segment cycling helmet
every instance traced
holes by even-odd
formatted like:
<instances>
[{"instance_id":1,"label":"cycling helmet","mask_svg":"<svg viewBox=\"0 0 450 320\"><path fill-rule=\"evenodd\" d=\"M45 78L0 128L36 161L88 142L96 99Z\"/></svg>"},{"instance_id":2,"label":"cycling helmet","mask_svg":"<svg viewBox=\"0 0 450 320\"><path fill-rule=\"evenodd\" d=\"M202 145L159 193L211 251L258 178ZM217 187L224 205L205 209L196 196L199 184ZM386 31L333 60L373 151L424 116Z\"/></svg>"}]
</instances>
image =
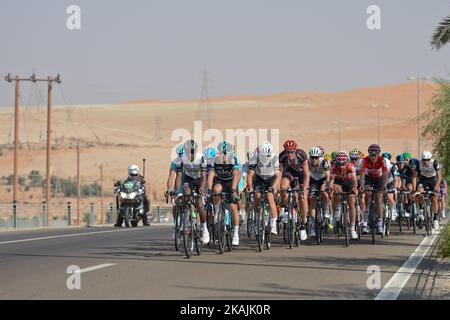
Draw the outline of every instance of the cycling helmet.
<instances>
[{"instance_id":1,"label":"cycling helmet","mask_svg":"<svg viewBox=\"0 0 450 320\"><path fill-rule=\"evenodd\" d=\"M318 147L312 147L309 151L310 158L311 157L318 157L322 156L322 150Z\"/></svg>"},{"instance_id":2,"label":"cycling helmet","mask_svg":"<svg viewBox=\"0 0 450 320\"><path fill-rule=\"evenodd\" d=\"M331 154L331 158L333 162L334 161L336 160L336 157L338 153L337 151L333 151Z\"/></svg>"},{"instance_id":3,"label":"cycling helmet","mask_svg":"<svg viewBox=\"0 0 450 320\"><path fill-rule=\"evenodd\" d=\"M297 148L297 143L293 140L288 140L284 143L283 148L284 146L284 150L289 151L295 151Z\"/></svg>"},{"instance_id":4,"label":"cycling helmet","mask_svg":"<svg viewBox=\"0 0 450 320\"><path fill-rule=\"evenodd\" d=\"M412 157L411 153L407 152L404 152L403 154L406 160L410 160Z\"/></svg>"},{"instance_id":5,"label":"cycling helmet","mask_svg":"<svg viewBox=\"0 0 450 320\"><path fill-rule=\"evenodd\" d=\"M272 158L273 154L273 147L270 142L263 142L258 148L258 156L260 161L264 164L268 164Z\"/></svg>"},{"instance_id":6,"label":"cycling helmet","mask_svg":"<svg viewBox=\"0 0 450 320\"><path fill-rule=\"evenodd\" d=\"M139 171L138 166L134 164L133 164L128 167L128 171L129 175L133 176L137 176Z\"/></svg>"},{"instance_id":7,"label":"cycling helmet","mask_svg":"<svg viewBox=\"0 0 450 320\"><path fill-rule=\"evenodd\" d=\"M401 154L396 157L396 161L399 163L403 163L406 162L406 158L405 158L404 154Z\"/></svg>"},{"instance_id":8,"label":"cycling helmet","mask_svg":"<svg viewBox=\"0 0 450 320\"><path fill-rule=\"evenodd\" d=\"M220 154L226 154L232 152L233 152L233 148L232 144L231 144L226 141L223 141L218 144L217 149Z\"/></svg>"},{"instance_id":9,"label":"cycling helmet","mask_svg":"<svg viewBox=\"0 0 450 320\"><path fill-rule=\"evenodd\" d=\"M325 152L324 157L325 159L330 162L332 159L330 154L326 153Z\"/></svg>"},{"instance_id":10,"label":"cycling helmet","mask_svg":"<svg viewBox=\"0 0 450 320\"><path fill-rule=\"evenodd\" d=\"M324 155L324 151L325 151L323 147L321 146L317 146L321 151L321 155L319 156L323 157Z\"/></svg>"},{"instance_id":11,"label":"cycling helmet","mask_svg":"<svg viewBox=\"0 0 450 320\"><path fill-rule=\"evenodd\" d=\"M369 155L379 155L381 150L379 145L377 144L373 144L369 146L368 151Z\"/></svg>"},{"instance_id":12,"label":"cycling helmet","mask_svg":"<svg viewBox=\"0 0 450 320\"><path fill-rule=\"evenodd\" d=\"M349 155L350 159L355 160L359 159L360 155L360 151L356 148L351 150Z\"/></svg>"},{"instance_id":13,"label":"cycling helmet","mask_svg":"<svg viewBox=\"0 0 450 320\"><path fill-rule=\"evenodd\" d=\"M216 149L212 147L207 147L204 151L204 155L206 159L211 159L215 157L216 155Z\"/></svg>"},{"instance_id":14,"label":"cycling helmet","mask_svg":"<svg viewBox=\"0 0 450 320\"><path fill-rule=\"evenodd\" d=\"M430 160L432 157L432 153L429 151L423 151L421 154L421 159L424 160Z\"/></svg>"},{"instance_id":15,"label":"cycling helmet","mask_svg":"<svg viewBox=\"0 0 450 320\"><path fill-rule=\"evenodd\" d=\"M196 141L191 139L189 140L187 140L184 145L185 152L188 151L192 152L196 152L198 149L198 145Z\"/></svg>"},{"instance_id":16,"label":"cycling helmet","mask_svg":"<svg viewBox=\"0 0 450 320\"><path fill-rule=\"evenodd\" d=\"M179 157L182 157L184 153L184 147L183 145L179 145L176 149L176 153L177 153Z\"/></svg>"},{"instance_id":17,"label":"cycling helmet","mask_svg":"<svg viewBox=\"0 0 450 320\"><path fill-rule=\"evenodd\" d=\"M348 161L348 156L346 152L345 151L341 151L337 154L336 159L336 163L340 166L344 166Z\"/></svg>"},{"instance_id":18,"label":"cycling helmet","mask_svg":"<svg viewBox=\"0 0 450 320\"><path fill-rule=\"evenodd\" d=\"M391 160L391 154L388 152L384 152L383 155L383 157L388 159Z\"/></svg>"}]
</instances>

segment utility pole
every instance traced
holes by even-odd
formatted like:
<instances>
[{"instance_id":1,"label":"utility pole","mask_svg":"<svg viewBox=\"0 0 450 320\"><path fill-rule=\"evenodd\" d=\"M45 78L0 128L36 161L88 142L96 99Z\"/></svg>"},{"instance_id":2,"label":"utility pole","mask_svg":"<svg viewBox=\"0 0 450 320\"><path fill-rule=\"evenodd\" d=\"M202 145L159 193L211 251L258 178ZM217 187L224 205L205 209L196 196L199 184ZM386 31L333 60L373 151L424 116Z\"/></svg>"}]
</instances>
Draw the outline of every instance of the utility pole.
<instances>
[{"instance_id":1,"label":"utility pole","mask_svg":"<svg viewBox=\"0 0 450 320\"><path fill-rule=\"evenodd\" d=\"M80 221L80 184L80 152L79 139L77 142L77 225L79 225Z\"/></svg>"},{"instance_id":2,"label":"utility pole","mask_svg":"<svg viewBox=\"0 0 450 320\"><path fill-rule=\"evenodd\" d=\"M407 80L416 80L417 108L417 157L420 157L421 147L421 142L420 115L420 80L428 80L429 76L422 77L418 76L411 76L407 78L409 79Z\"/></svg>"},{"instance_id":3,"label":"utility pole","mask_svg":"<svg viewBox=\"0 0 450 320\"><path fill-rule=\"evenodd\" d=\"M204 120L205 114L206 112L206 124L207 128L211 127L210 109L209 94L209 79L207 69L205 68L203 72L202 81L201 92L200 105L199 103L198 114L199 112L198 119Z\"/></svg>"},{"instance_id":4,"label":"utility pole","mask_svg":"<svg viewBox=\"0 0 450 320\"><path fill-rule=\"evenodd\" d=\"M100 224L103 224L103 214L104 216L103 207L103 169L106 164L107 166L107 163L102 162L98 167L100 171L100 194L101 198L100 208L101 212L100 213Z\"/></svg>"},{"instance_id":5,"label":"utility pole","mask_svg":"<svg viewBox=\"0 0 450 320\"><path fill-rule=\"evenodd\" d=\"M15 113L14 136L14 149L13 172L13 202L17 202L17 198L18 178L19 180L18 171L18 161L19 139L19 112L20 90L20 81L30 81L30 78L20 78L17 74L13 79L10 73L5 77L5 81L11 82L15 80Z\"/></svg>"},{"instance_id":6,"label":"utility pole","mask_svg":"<svg viewBox=\"0 0 450 320\"><path fill-rule=\"evenodd\" d=\"M45 79L37 79L34 73L30 79L32 82L45 81L48 83L48 88L47 121L47 144L46 167L46 224L49 224L50 209L51 189L51 171L50 173L51 167L51 134L52 126L51 128L52 112L52 83L54 82L61 83L60 75L58 74L56 78L50 76Z\"/></svg>"},{"instance_id":7,"label":"utility pole","mask_svg":"<svg viewBox=\"0 0 450 320\"><path fill-rule=\"evenodd\" d=\"M368 107L375 108L377 108L378 114L378 145L380 145L381 139L381 111L380 111L383 106L383 108L387 108L390 106L387 104L372 104Z\"/></svg>"},{"instance_id":8,"label":"utility pole","mask_svg":"<svg viewBox=\"0 0 450 320\"><path fill-rule=\"evenodd\" d=\"M333 123L338 126L338 151L341 151L341 128L346 126L350 122L342 120L336 120L338 121L334 121Z\"/></svg>"}]
</instances>

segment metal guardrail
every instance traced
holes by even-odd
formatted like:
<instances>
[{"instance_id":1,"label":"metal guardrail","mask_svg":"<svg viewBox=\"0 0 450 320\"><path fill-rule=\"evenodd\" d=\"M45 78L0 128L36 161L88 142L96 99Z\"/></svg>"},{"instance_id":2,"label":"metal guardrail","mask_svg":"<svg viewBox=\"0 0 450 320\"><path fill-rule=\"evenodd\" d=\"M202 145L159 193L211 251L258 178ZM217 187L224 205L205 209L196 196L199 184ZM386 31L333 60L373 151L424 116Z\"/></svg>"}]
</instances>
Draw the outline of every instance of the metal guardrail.
<instances>
[{"instance_id":1,"label":"metal guardrail","mask_svg":"<svg viewBox=\"0 0 450 320\"><path fill-rule=\"evenodd\" d=\"M0 202L0 228L21 228L46 226L46 212L47 208L45 202L38 204L34 203L6 202ZM74 216L76 213L76 207L70 201L65 204L52 204L51 209L52 217L48 224L50 226L68 226L76 224L76 220ZM166 206L152 205L148 214L150 223L171 223L173 220L171 206ZM95 219L101 215L93 202L88 205L84 204L80 207L80 225L85 224L92 226L100 223ZM115 204L109 203L104 209L104 213L106 217L104 224L115 224L117 217L117 212Z\"/></svg>"}]
</instances>

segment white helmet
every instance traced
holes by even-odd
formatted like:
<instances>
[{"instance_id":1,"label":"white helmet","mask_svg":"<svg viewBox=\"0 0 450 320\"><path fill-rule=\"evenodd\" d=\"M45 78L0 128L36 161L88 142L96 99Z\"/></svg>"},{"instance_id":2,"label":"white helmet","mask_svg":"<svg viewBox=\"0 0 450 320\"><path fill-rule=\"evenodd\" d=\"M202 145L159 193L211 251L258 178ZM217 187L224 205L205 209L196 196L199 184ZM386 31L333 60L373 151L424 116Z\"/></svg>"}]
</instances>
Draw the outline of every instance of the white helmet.
<instances>
[{"instance_id":1,"label":"white helmet","mask_svg":"<svg viewBox=\"0 0 450 320\"><path fill-rule=\"evenodd\" d=\"M138 175L139 170L137 165L133 164L128 167L128 171L130 175L134 176Z\"/></svg>"},{"instance_id":2,"label":"white helmet","mask_svg":"<svg viewBox=\"0 0 450 320\"><path fill-rule=\"evenodd\" d=\"M310 158L311 157L318 157L322 156L322 150L318 147L312 147L309 151Z\"/></svg>"},{"instance_id":3,"label":"white helmet","mask_svg":"<svg viewBox=\"0 0 450 320\"><path fill-rule=\"evenodd\" d=\"M421 159L424 160L430 160L432 157L432 153L429 151L423 151L421 155Z\"/></svg>"},{"instance_id":4,"label":"white helmet","mask_svg":"<svg viewBox=\"0 0 450 320\"><path fill-rule=\"evenodd\" d=\"M254 153L253 151L252 151L248 151L247 154L247 161L249 161L252 157L253 159Z\"/></svg>"},{"instance_id":5,"label":"white helmet","mask_svg":"<svg viewBox=\"0 0 450 320\"><path fill-rule=\"evenodd\" d=\"M268 142L266 141L259 146L258 150L258 154L260 161L264 164L265 164L269 163L272 158L273 154L273 147L270 142Z\"/></svg>"}]
</instances>

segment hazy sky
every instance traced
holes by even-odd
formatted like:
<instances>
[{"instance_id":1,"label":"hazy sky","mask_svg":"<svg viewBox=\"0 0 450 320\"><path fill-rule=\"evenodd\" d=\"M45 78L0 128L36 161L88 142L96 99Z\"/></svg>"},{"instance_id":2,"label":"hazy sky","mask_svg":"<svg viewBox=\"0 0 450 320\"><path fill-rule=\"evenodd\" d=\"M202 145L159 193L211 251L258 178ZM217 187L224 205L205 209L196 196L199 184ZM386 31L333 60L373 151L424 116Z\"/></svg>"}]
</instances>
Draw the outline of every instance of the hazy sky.
<instances>
[{"instance_id":1,"label":"hazy sky","mask_svg":"<svg viewBox=\"0 0 450 320\"><path fill-rule=\"evenodd\" d=\"M430 37L438 22L450 13L450 1L444 0L425 1L421 0L328 0L177 0L142 1L80 0L44 0L34 1L0 0L0 76L2 80L8 72L28 77L34 70L41 77L60 73L63 80L62 88L68 103L109 103L141 98L200 98L202 71L205 66L209 72L211 96L254 94L309 90L332 91L402 82L411 74L447 77L450 69L450 45L437 52L432 52L429 45ZM67 7L74 4L81 8L81 30L70 30L66 27ZM377 4L381 9L381 30L369 30L366 25L368 5ZM0 106L13 105L14 95L13 85L0 80ZM30 94L32 83L23 83L23 97ZM61 103L61 90L55 90L55 103Z\"/></svg>"}]
</instances>

